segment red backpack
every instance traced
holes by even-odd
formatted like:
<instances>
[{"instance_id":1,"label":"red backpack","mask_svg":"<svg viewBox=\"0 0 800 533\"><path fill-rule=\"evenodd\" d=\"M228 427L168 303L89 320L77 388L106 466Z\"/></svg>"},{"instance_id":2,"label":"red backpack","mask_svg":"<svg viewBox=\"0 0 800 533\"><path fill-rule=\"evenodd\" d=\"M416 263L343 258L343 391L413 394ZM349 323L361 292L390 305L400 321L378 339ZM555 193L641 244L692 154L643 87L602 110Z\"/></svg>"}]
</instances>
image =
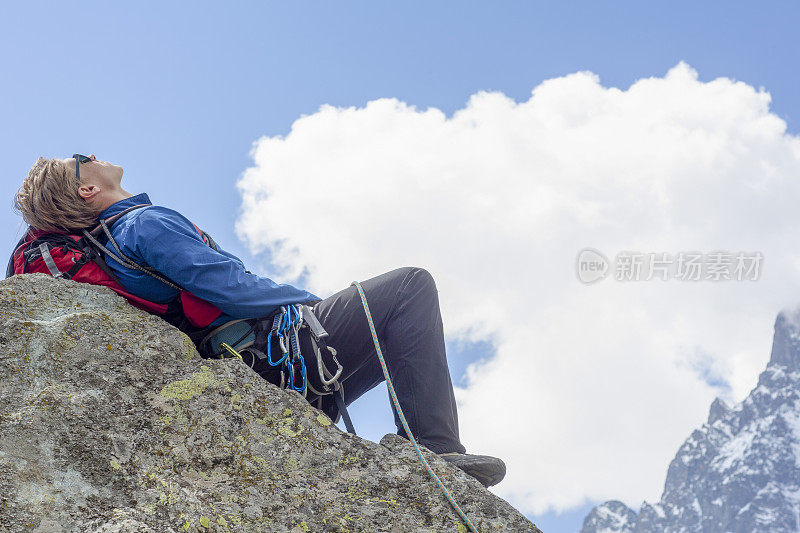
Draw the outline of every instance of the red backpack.
<instances>
[{"instance_id":1,"label":"red backpack","mask_svg":"<svg viewBox=\"0 0 800 533\"><path fill-rule=\"evenodd\" d=\"M118 214L103 220L90 231L84 230L81 235L64 232L41 231L30 228L19 242L9 262L6 276L38 272L74 281L106 286L127 299L132 305L161 317L193 337L219 317L223 313L217 307L185 290L148 266L138 264L123 254L110 232L110 227L124 215L133 210L149 206L138 205L127 209ZM180 291L178 297L166 304L152 302L128 292L102 258L104 253L122 265L143 272ZM195 226L204 242L214 249L218 249L212 238ZM112 251L99 240L104 236L112 247Z\"/></svg>"}]
</instances>

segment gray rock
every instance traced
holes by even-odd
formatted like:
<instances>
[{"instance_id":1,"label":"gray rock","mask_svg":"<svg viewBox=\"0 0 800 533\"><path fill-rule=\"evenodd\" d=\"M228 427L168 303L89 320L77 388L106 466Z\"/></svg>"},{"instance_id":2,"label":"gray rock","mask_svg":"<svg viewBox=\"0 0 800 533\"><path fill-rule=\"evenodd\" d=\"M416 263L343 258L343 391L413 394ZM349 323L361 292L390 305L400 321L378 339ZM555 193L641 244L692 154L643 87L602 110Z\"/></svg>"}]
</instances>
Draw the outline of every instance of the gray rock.
<instances>
[{"instance_id":1,"label":"gray rock","mask_svg":"<svg viewBox=\"0 0 800 533\"><path fill-rule=\"evenodd\" d=\"M34 275L14 276L0 284L0 531L83 532L286 531L379 531L384 532L466 530L405 439L390 434L378 444L342 432L298 394L273 387L236 360L202 360L187 337L163 321L133 307L106 288ZM426 451L430 463L480 531L540 531L524 516L460 471Z\"/></svg>"}]
</instances>

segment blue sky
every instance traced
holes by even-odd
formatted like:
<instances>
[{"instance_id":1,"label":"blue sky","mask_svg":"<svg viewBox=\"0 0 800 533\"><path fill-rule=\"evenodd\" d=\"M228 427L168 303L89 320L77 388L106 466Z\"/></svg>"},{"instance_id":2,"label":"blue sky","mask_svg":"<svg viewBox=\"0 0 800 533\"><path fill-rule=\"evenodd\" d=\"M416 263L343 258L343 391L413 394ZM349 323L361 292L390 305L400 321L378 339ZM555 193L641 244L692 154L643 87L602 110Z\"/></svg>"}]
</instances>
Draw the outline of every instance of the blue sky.
<instances>
[{"instance_id":1,"label":"blue sky","mask_svg":"<svg viewBox=\"0 0 800 533\"><path fill-rule=\"evenodd\" d=\"M0 84L0 151L7 172L2 191L8 202L38 155L66 157L77 151L122 164L129 192L149 192L153 201L182 211L247 263L268 268L269 256L253 257L233 231L241 203L234 184L251 162L248 151L260 136L286 135L295 119L316 112L321 105L361 106L376 98L393 97L421 108L436 107L450 114L480 90L498 90L518 100L528 99L532 89L544 80L586 69L598 74L603 85L625 88L642 77L660 76L683 59L706 81L723 75L766 90L772 95L771 109L797 134L800 121L798 4L790 2L749 3L741 2L604 3L476 2L315 2L164 3L50 2L13 3L4 7L4 30L0 36L4 83ZM389 430L391 423L387 400L376 392L354 410L355 424L370 438ZM591 503L561 515L530 516L546 533L576 531ZM467 362L488 354L491 345L451 346L454 378L458 383ZM4 212L6 249L18 239L19 218L8 209Z\"/></svg>"}]
</instances>

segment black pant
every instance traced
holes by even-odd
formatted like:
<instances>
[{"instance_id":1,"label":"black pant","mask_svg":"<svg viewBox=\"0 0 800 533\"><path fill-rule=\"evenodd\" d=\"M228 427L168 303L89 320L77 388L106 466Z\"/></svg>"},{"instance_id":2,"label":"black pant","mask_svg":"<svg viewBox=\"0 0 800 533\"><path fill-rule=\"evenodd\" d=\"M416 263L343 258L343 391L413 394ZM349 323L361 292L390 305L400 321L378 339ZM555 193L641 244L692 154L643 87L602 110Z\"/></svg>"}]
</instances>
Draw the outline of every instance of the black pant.
<instances>
[{"instance_id":1,"label":"black pant","mask_svg":"<svg viewBox=\"0 0 800 533\"><path fill-rule=\"evenodd\" d=\"M437 453L466 451L459 439L457 410L446 358L444 336L437 290L432 276L423 268L403 267L361 282L366 296L384 357L400 404L412 432L421 444ZM315 304L314 312L329 335L328 342L338 353L337 357L343 368L340 380L344 387L344 400L347 405L382 382L384 378L359 293L353 285ZM335 420L338 412L331 396L324 396L322 409ZM306 360L310 380L317 373L315 360L311 356ZM394 416L399 435L407 437L395 410ZM311 354L311 349L303 347L303 354Z\"/></svg>"}]
</instances>

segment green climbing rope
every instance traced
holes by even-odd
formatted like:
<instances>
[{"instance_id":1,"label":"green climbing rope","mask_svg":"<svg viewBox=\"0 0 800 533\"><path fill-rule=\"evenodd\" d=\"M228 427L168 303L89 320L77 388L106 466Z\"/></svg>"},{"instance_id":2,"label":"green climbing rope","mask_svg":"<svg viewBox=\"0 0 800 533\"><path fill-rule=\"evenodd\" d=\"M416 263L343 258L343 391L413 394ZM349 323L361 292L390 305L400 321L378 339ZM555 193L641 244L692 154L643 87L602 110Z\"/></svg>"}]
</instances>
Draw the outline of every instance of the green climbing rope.
<instances>
[{"instance_id":1,"label":"green climbing rope","mask_svg":"<svg viewBox=\"0 0 800 533\"><path fill-rule=\"evenodd\" d=\"M427 460L422 453L420 447L412 433L401 408L392 383L380 346L365 294L359 282L355 281L351 284L356 287L360 295L373 340L380 362L390 395L399 418L408 437L418 457L424 465L430 475L437 484L454 509L463 520L471 532L477 533L477 529L460 507L450 492L445 486L438 476L433 470Z\"/></svg>"}]
</instances>

